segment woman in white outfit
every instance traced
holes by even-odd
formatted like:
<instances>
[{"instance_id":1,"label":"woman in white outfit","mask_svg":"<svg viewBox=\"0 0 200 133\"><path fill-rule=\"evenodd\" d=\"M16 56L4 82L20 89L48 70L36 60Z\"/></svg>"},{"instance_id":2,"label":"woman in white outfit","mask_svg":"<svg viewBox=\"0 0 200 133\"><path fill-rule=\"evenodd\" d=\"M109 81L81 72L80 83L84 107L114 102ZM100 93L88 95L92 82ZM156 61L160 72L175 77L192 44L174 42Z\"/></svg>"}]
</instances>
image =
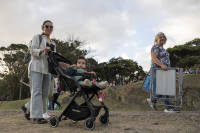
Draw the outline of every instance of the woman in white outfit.
<instances>
[{"instance_id":1,"label":"woman in white outfit","mask_svg":"<svg viewBox=\"0 0 200 133\"><path fill-rule=\"evenodd\" d=\"M30 63L29 64L30 86L31 94L31 98L28 103L23 106L22 105L22 110L27 113L25 115L26 119L30 119L31 118L33 119L33 123L41 124L48 123L46 122L48 121L43 118L43 105L42 101L47 97L49 91L51 78L49 73L48 70L48 64L47 57L46 53L53 49L56 49L54 41L50 40L50 34L52 33L53 29L53 23L48 20L43 22L42 29L43 31L41 44L39 39L39 35L35 35L32 40L32 44L30 49L31 59Z\"/></svg>"}]
</instances>

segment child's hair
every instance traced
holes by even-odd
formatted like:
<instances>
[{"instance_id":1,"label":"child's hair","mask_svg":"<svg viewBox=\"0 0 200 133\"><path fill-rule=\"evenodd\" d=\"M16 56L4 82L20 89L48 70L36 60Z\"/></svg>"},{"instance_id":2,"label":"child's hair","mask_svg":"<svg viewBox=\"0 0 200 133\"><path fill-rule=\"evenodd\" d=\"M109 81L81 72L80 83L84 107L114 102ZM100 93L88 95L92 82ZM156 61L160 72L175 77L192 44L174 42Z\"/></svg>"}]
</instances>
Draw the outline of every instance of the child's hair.
<instances>
[{"instance_id":1,"label":"child's hair","mask_svg":"<svg viewBox=\"0 0 200 133\"><path fill-rule=\"evenodd\" d=\"M86 62L86 66L87 64L87 59L82 55L80 56L78 56L77 61L76 59L75 63L76 65L79 59L84 59Z\"/></svg>"}]
</instances>

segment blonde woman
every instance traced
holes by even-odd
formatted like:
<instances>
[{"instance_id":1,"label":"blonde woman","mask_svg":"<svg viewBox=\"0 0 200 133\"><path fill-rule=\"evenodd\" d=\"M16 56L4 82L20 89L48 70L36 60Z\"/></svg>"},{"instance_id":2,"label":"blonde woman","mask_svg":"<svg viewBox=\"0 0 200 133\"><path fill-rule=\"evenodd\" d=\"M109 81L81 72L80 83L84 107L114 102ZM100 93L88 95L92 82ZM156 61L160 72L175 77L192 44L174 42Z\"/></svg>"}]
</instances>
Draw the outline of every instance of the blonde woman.
<instances>
[{"instance_id":1,"label":"blonde woman","mask_svg":"<svg viewBox=\"0 0 200 133\"><path fill-rule=\"evenodd\" d=\"M163 48L164 44L166 44L167 39L164 33L160 32L155 36L154 44L151 50L151 54L152 62L151 67L153 68L162 68L164 70L168 70L170 68L170 64L169 53ZM165 101L165 108L164 112L171 113L178 113L181 111L176 109L171 106L170 101ZM169 96L157 95L151 99L147 99L147 100L152 108L156 111L156 107L155 106L156 100L154 100L154 98L159 97L164 97L169 98ZM153 89L153 93L155 93L156 89L156 77L155 77L153 83L154 85ZM154 75L156 75L156 70L154 69Z\"/></svg>"}]
</instances>

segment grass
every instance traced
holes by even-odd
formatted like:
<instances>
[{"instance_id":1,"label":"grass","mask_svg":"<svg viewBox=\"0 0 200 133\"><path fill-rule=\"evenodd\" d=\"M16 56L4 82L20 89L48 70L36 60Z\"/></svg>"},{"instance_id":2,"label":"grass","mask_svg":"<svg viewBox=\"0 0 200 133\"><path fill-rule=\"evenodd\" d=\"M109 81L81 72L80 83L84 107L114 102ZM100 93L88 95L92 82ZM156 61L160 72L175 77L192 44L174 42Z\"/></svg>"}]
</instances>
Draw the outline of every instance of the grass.
<instances>
[{"instance_id":1,"label":"grass","mask_svg":"<svg viewBox=\"0 0 200 133\"><path fill-rule=\"evenodd\" d=\"M105 99L105 104L109 109L111 111L152 111L152 110L148 105L142 104L140 103L142 102L135 101L134 104L124 104L122 101L118 100L114 99L109 99L111 100ZM184 75L183 78L183 82L187 83L191 89L188 91L197 93L196 92L200 93L200 84L199 80L200 78L200 74L192 74L190 75ZM28 102L31 99L22 99L24 100L7 101L2 104L0 104L0 110L21 110L21 106ZM141 86L143 82L142 81L137 83L129 85L117 87L117 89L109 90L108 93L110 93L114 94L116 90L120 93L115 95L117 96L115 97L120 97L122 94L127 93L132 89L137 86ZM183 106L181 110L184 111L198 111L199 109L194 108L184 105ZM142 90L136 89L135 94L136 95L143 98L144 91ZM100 103L97 98L93 97L92 102L96 105L100 105ZM66 95L60 95L58 99L58 103L59 102L65 97L69 97L69 94L64 94ZM164 110L164 107L162 106L158 106L157 109L160 110ZM63 107L62 110L68 105L66 104L62 104ZM81 102L80 98L78 102L78 103Z\"/></svg>"}]
</instances>

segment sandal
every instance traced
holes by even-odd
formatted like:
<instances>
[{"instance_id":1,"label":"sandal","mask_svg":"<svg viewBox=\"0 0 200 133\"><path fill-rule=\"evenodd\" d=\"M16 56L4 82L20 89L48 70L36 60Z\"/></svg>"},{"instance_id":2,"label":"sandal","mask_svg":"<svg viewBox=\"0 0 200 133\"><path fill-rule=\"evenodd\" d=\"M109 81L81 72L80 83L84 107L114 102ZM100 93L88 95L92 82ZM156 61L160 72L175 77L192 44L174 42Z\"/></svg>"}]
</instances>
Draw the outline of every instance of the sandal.
<instances>
[{"instance_id":1,"label":"sandal","mask_svg":"<svg viewBox=\"0 0 200 133\"><path fill-rule=\"evenodd\" d=\"M23 111L26 119L29 120L30 120L30 114L27 114L26 112L27 110L25 106L23 104L22 109Z\"/></svg>"},{"instance_id":2,"label":"sandal","mask_svg":"<svg viewBox=\"0 0 200 133\"><path fill-rule=\"evenodd\" d=\"M39 118L41 119L36 120L38 119L33 119L33 123L36 124L43 124L48 123L46 122L48 121L43 118Z\"/></svg>"}]
</instances>

